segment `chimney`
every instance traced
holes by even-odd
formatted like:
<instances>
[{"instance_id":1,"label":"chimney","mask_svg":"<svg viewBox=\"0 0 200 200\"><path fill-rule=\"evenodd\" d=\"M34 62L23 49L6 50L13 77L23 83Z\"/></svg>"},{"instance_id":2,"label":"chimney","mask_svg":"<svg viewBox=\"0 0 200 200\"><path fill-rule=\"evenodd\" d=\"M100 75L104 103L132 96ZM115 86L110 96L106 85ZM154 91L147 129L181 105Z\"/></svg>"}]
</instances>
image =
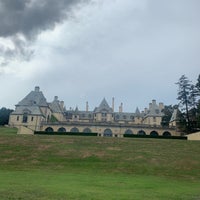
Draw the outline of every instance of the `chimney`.
<instances>
[{"instance_id":1,"label":"chimney","mask_svg":"<svg viewBox=\"0 0 200 200\"><path fill-rule=\"evenodd\" d=\"M156 100L152 100L152 105L156 105Z\"/></svg>"},{"instance_id":2,"label":"chimney","mask_svg":"<svg viewBox=\"0 0 200 200\"><path fill-rule=\"evenodd\" d=\"M39 92L40 90L39 86L36 86L35 88L35 92Z\"/></svg>"},{"instance_id":3,"label":"chimney","mask_svg":"<svg viewBox=\"0 0 200 200\"><path fill-rule=\"evenodd\" d=\"M112 109L114 113L114 100L115 100L113 96L112 101Z\"/></svg>"},{"instance_id":4,"label":"chimney","mask_svg":"<svg viewBox=\"0 0 200 200\"><path fill-rule=\"evenodd\" d=\"M162 110L164 109L164 105L161 101L159 104L159 109Z\"/></svg>"},{"instance_id":5,"label":"chimney","mask_svg":"<svg viewBox=\"0 0 200 200\"><path fill-rule=\"evenodd\" d=\"M149 109L153 108L152 107L152 103L149 103Z\"/></svg>"},{"instance_id":6,"label":"chimney","mask_svg":"<svg viewBox=\"0 0 200 200\"><path fill-rule=\"evenodd\" d=\"M54 101L57 101L58 100L58 96L55 96L54 99Z\"/></svg>"},{"instance_id":7,"label":"chimney","mask_svg":"<svg viewBox=\"0 0 200 200\"><path fill-rule=\"evenodd\" d=\"M86 112L90 111L89 110L88 100L86 103Z\"/></svg>"},{"instance_id":8,"label":"chimney","mask_svg":"<svg viewBox=\"0 0 200 200\"><path fill-rule=\"evenodd\" d=\"M144 110L145 115L146 113L147 115L148 110L146 107Z\"/></svg>"},{"instance_id":9,"label":"chimney","mask_svg":"<svg viewBox=\"0 0 200 200\"><path fill-rule=\"evenodd\" d=\"M64 107L64 101L60 101L60 105L63 110Z\"/></svg>"},{"instance_id":10,"label":"chimney","mask_svg":"<svg viewBox=\"0 0 200 200\"><path fill-rule=\"evenodd\" d=\"M119 112L122 113L123 111L123 103L121 103L121 105L119 107Z\"/></svg>"}]
</instances>

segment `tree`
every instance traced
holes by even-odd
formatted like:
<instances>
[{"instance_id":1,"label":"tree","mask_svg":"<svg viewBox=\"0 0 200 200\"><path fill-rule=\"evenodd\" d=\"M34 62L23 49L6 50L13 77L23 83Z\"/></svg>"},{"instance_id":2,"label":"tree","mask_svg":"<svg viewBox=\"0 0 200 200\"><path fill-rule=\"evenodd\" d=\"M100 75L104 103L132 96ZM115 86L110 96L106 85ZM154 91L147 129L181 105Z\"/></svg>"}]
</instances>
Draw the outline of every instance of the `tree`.
<instances>
[{"instance_id":1,"label":"tree","mask_svg":"<svg viewBox=\"0 0 200 200\"><path fill-rule=\"evenodd\" d=\"M10 114L13 110L5 108L6 107L4 107L0 109L0 125L3 125L8 124Z\"/></svg>"},{"instance_id":2,"label":"tree","mask_svg":"<svg viewBox=\"0 0 200 200\"><path fill-rule=\"evenodd\" d=\"M174 108L172 105L168 105L170 106L165 106L163 110L161 111L165 114L164 115L162 118L161 125L164 127L168 127L169 125L170 119L171 119Z\"/></svg>"},{"instance_id":3,"label":"tree","mask_svg":"<svg viewBox=\"0 0 200 200\"><path fill-rule=\"evenodd\" d=\"M195 86L197 90L198 96L200 96L200 74L199 74L196 85Z\"/></svg>"},{"instance_id":4,"label":"tree","mask_svg":"<svg viewBox=\"0 0 200 200\"><path fill-rule=\"evenodd\" d=\"M182 106L182 110L185 111L185 116L187 124L186 124L188 131L191 131L191 124L189 114L189 109L191 105L191 97L190 99L192 85L188 78L184 75L182 75L179 80L176 84L177 84L179 88L178 89L178 95L177 99L179 100L179 104Z\"/></svg>"},{"instance_id":5,"label":"tree","mask_svg":"<svg viewBox=\"0 0 200 200\"><path fill-rule=\"evenodd\" d=\"M195 84L196 92L196 96L197 94L196 101L197 101L196 106L197 107L196 110L196 118L197 128L200 128L200 97L199 99L200 95L200 74L199 74L196 85Z\"/></svg>"}]
</instances>

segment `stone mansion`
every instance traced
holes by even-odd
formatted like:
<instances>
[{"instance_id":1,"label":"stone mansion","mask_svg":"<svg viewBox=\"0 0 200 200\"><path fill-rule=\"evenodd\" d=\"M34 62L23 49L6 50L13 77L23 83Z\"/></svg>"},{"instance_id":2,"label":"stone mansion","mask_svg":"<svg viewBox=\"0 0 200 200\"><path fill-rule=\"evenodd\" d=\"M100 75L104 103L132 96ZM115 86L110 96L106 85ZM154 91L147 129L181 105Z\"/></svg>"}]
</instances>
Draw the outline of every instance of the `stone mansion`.
<instances>
[{"instance_id":1,"label":"stone mansion","mask_svg":"<svg viewBox=\"0 0 200 200\"><path fill-rule=\"evenodd\" d=\"M124 134L151 135L159 135L168 136L173 135L177 136L180 135L176 130L172 121L173 127L163 129L161 126L161 120L164 115L162 111L164 107L163 103L156 104L156 99L149 103L149 107L144 109L141 113L137 107L136 112L123 112L123 104L121 103L118 111L114 111L114 97L112 100L112 106L109 105L105 98L101 102L99 106L90 111L87 101L85 110L73 109L66 109L64 105L64 101L60 101L56 95L54 99L51 103L47 102L47 101L39 87L35 87L35 90L31 92L17 104L15 110L11 113L9 121L10 126L18 128L18 133L23 133L34 134L34 131L61 132L77 132L88 133L92 132L96 133L100 136L123 137Z\"/></svg>"}]
</instances>

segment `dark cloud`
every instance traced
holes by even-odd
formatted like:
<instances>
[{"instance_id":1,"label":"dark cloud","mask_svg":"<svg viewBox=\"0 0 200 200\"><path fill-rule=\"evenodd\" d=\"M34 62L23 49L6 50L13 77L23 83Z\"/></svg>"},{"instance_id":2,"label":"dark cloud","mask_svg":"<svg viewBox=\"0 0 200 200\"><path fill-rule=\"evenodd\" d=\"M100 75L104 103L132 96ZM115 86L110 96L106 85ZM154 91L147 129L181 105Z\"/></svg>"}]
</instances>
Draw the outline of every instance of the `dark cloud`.
<instances>
[{"instance_id":1,"label":"dark cloud","mask_svg":"<svg viewBox=\"0 0 200 200\"><path fill-rule=\"evenodd\" d=\"M32 51L27 49L29 42L34 40L40 32L50 29L54 29L57 23L60 23L67 18L70 14L73 8L83 1L81 0L0 0L0 38L6 38L11 40L14 47L5 47L5 45L0 45L0 54L5 61L16 56L28 59L32 53Z\"/></svg>"}]
</instances>

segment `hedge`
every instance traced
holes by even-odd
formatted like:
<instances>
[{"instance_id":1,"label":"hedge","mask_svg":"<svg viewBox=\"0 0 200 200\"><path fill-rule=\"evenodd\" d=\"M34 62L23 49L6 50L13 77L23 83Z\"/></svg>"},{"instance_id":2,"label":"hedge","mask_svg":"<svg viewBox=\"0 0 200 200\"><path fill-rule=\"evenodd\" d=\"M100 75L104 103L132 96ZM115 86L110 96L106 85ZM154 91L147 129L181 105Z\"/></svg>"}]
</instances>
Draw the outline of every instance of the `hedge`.
<instances>
[{"instance_id":1,"label":"hedge","mask_svg":"<svg viewBox=\"0 0 200 200\"><path fill-rule=\"evenodd\" d=\"M95 133L90 133L76 132L53 132L39 131L35 131L34 134L39 135L64 135L79 136L96 136L99 134Z\"/></svg>"},{"instance_id":2,"label":"hedge","mask_svg":"<svg viewBox=\"0 0 200 200\"><path fill-rule=\"evenodd\" d=\"M124 137L131 138L149 138L164 139L174 139L187 140L187 137L185 136L158 136L144 135L140 135L128 134L124 134Z\"/></svg>"}]
</instances>

